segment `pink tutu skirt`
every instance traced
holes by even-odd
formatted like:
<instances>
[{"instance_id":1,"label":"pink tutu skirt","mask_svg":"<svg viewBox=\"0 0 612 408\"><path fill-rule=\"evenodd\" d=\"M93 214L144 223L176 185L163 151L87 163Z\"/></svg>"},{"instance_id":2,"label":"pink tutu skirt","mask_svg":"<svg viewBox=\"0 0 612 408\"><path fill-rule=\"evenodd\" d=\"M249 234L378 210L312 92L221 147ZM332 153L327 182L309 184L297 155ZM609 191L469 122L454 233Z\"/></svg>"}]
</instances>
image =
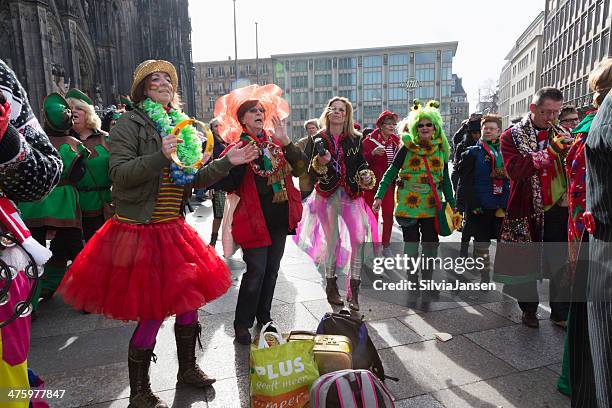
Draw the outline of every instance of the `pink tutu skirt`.
<instances>
[{"instance_id":1,"label":"pink tutu skirt","mask_svg":"<svg viewBox=\"0 0 612 408\"><path fill-rule=\"evenodd\" d=\"M362 196L355 199L349 197L343 189L339 188L330 197L324 197L315 191L308 198L304 205L302 219L297 228L294 240L300 248L310 256L317 265L330 265L335 262L336 272L348 273L351 257L354 251L360 250L364 243L374 242L378 240L378 223Z\"/></svg>"},{"instance_id":2,"label":"pink tutu skirt","mask_svg":"<svg viewBox=\"0 0 612 408\"><path fill-rule=\"evenodd\" d=\"M230 271L214 249L204 243L193 228L183 218L156 224L130 224L113 219L107 221L91 239L69 268L58 290L65 302L78 309L120 320L161 320L168 316L195 310L224 294L231 285Z\"/></svg>"}]
</instances>

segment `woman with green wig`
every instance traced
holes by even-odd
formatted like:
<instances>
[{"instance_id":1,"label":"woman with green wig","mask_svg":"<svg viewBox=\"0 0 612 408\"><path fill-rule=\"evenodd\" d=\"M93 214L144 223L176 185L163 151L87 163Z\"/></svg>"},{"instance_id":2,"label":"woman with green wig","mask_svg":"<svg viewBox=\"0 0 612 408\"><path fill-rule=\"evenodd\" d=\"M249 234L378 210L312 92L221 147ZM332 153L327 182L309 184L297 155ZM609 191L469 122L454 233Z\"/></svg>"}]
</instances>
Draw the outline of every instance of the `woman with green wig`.
<instances>
[{"instance_id":1,"label":"woman with green wig","mask_svg":"<svg viewBox=\"0 0 612 408\"><path fill-rule=\"evenodd\" d=\"M436 214L441 202L442 195L454 210L455 204L448 168L448 161L450 154L449 144L443 129L442 119L439 110L439 101L429 101L425 107L416 99L407 118L399 122L398 129L402 144L391 165L385 173L376 194L372 210L375 212L379 209L386 191L393 183L397 183L395 217L402 229L405 254L411 257L418 257L419 242L422 243L423 257L436 257L439 243L439 228L436 222ZM433 272L432 265L422 265L421 270L421 280L431 280ZM409 271L409 280L416 281L418 276L416 271Z\"/></svg>"}]
</instances>

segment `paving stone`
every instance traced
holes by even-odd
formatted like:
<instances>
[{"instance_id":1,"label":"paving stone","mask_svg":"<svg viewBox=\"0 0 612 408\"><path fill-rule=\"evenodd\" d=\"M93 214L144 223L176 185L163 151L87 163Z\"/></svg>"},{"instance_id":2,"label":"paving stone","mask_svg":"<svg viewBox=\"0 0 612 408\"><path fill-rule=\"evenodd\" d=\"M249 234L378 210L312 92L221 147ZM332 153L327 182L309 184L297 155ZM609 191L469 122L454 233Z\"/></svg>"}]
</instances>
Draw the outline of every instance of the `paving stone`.
<instances>
[{"instance_id":1,"label":"paving stone","mask_svg":"<svg viewBox=\"0 0 612 408\"><path fill-rule=\"evenodd\" d=\"M493 408L501 407L506 408L536 408L547 407L562 408L570 406L570 400L555 389L556 375L545 367L533 370L517 373L458 387L454 387L436 392L432 395L448 408L470 408L474 407Z\"/></svg>"},{"instance_id":2,"label":"paving stone","mask_svg":"<svg viewBox=\"0 0 612 408\"><path fill-rule=\"evenodd\" d=\"M293 303L313 300L324 299L326 298L324 287L323 285L312 282L306 281L302 281L298 283L294 282L286 282L277 284L275 289L274 298L287 303Z\"/></svg>"},{"instance_id":3,"label":"paving stone","mask_svg":"<svg viewBox=\"0 0 612 408\"><path fill-rule=\"evenodd\" d=\"M545 366L560 362L562 359L565 331L554 326L548 321L542 321L538 329L527 327L523 325L518 325L493 329L481 332L466 334L468 338L517 369L524 370Z\"/></svg>"},{"instance_id":4,"label":"paving stone","mask_svg":"<svg viewBox=\"0 0 612 408\"><path fill-rule=\"evenodd\" d=\"M512 300L500 302L482 304L481 306L486 308L504 317L517 323L521 323L522 312L516 301ZM550 315L550 309L546 309L543 305L539 305L537 315L538 319L543 320L549 319Z\"/></svg>"},{"instance_id":5,"label":"paving stone","mask_svg":"<svg viewBox=\"0 0 612 408\"><path fill-rule=\"evenodd\" d=\"M373 343L377 349L381 349L386 348L423 341L425 340L422 336L409 329L396 318L391 318L382 320L370 321L367 322L368 332Z\"/></svg>"},{"instance_id":6,"label":"paving stone","mask_svg":"<svg viewBox=\"0 0 612 408\"><path fill-rule=\"evenodd\" d=\"M432 312L415 314L398 318L405 325L424 338L429 339L433 339L436 332L444 332L454 335L484 330L516 324L480 306L468 306L466 307L455 308Z\"/></svg>"},{"instance_id":7,"label":"paving stone","mask_svg":"<svg viewBox=\"0 0 612 408\"><path fill-rule=\"evenodd\" d=\"M134 328L136 323L128 323L117 320L108 319L101 315L91 314L85 314L72 309L65 310L61 319L62 323L58 324L57 320L46 315L40 317L32 323L31 330L31 339L70 334L77 334L94 330L118 327L129 325Z\"/></svg>"},{"instance_id":8,"label":"paving stone","mask_svg":"<svg viewBox=\"0 0 612 408\"><path fill-rule=\"evenodd\" d=\"M212 302L202 307L202 310L211 314L225 313L230 312L234 312L236 308L239 290L239 286L232 286L226 294ZM280 304L285 304L285 302L280 301L274 298L272 302L272 308Z\"/></svg>"},{"instance_id":9,"label":"paving stone","mask_svg":"<svg viewBox=\"0 0 612 408\"><path fill-rule=\"evenodd\" d=\"M399 377L399 382L387 381L386 385L399 400L454 386L462 385L510 373L516 370L501 360L497 358L460 335L447 342L442 343L435 340L416 343L385 349L379 352L386 372L390 376Z\"/></svg>"},{"instance_id":10,"label":"paving stone","mask_svg":"<svg viewBox=\"0 0 612 408\"><path fill-rule=\"evenodd\" d=\"M244 408L250 406L250 381L249 376L240 376L242 377L232 378L216 382L213 388L207 390L206 395L208 403L208 407L213 408Z\"/></svg>"},{"instance_id":11,"label":"paving stone","mask_svg":"<svg viewBox=\"0 0 612 408\"><path fill-rule=\"evenodd\" d=\"M547 366L549 369L553 371L559 375L561 375L562 371L562 362L558 362L560 363L557 363Z\"/></svg>"},{"instance_id":12,"label":"paving stone","mask_svg":"<svg viewBox=\"0 0 612 408\"><path fill-rule=\"evenodd\" d=\"M364 296L359 295L360 308L361 309L353 314L357 316L364 315L364 320L369 321L381 320L415 313L414 310L394 304L387 303ZM322 300L308 301L302 303L319 321L325 313L333 311L338 312L342 307L329 304L326 299Z\"/></svg>"},{"instance_id":13,"label":"paving stone","mask_svg":"<svg viewBox=\"0 0 612 408\"><path fill-rule=\"evenodd\" d=\"M398 408L445 408L442 404L429 395L423 395L415 397L401 400L395 402L395 407Z\"/></svg>"}]
</instances>

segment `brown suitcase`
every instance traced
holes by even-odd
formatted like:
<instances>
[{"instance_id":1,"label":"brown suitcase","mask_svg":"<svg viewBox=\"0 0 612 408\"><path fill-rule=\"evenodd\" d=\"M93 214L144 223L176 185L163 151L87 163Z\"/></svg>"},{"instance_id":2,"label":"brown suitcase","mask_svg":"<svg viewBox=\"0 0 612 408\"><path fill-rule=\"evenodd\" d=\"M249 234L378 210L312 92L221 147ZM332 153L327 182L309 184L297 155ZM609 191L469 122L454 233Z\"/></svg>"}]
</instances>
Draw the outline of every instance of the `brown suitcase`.
<instances>
[{"instance_id":1,"label":"brown suitcase","mask_svg":"<svg viewBox=\"0 0 612 408\"><path fill-rule=\"evenodd\" d=\"M320 375L335 371L347 369L352 369L351 341L347 336L319 334L307 331L292 331L287 338L288 341L303 340L314 340L315 344L314 349L314 355L319 371Z\"/></svg>"}]
</instances>

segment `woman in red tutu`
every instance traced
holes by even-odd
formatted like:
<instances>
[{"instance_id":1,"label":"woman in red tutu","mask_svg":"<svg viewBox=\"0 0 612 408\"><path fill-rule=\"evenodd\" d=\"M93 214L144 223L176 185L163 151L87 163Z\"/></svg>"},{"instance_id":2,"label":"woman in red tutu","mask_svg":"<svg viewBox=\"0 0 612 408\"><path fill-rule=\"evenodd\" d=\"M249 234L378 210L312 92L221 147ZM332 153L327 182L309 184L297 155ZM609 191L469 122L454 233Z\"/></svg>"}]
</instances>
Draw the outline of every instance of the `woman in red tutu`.
<instances>
[{"instance_id":1,"label":"woman in red tutu","mask_svg":"<svg viewBox=\"0 0 612 408\"><path fill-rule=\"evenodd\" d=\"M188 117L180 111L180 102L177 94L178 80L174 66L167 61L149 60L140 64L135 71L131 92L136 109L121 117L111 132L109 172L113 185L113 198L116 205L116 215L105 223L91 239L67 272L59 289L64 300L76 308L120 320L134 320L139 322L129 346L130 407L168 407L150 389L148 371L158 331L165 317L176 315L175 331L179 366L177 381L199 387L210 386L215 380L207 376L196 364L195 343L200 331L196 309L224 294L231 284L229 270L212 248L206 245L185 221L181 213L186 186L205 187L227 175L232 167L255 159L259 152L252 146L231 149L224 158L213 161L198 172L179 167L171 161L172 154L203 160L197 132L191 125L182 129L180 139L170 133L174 126Z\"/></svg>"}]
</instances>

